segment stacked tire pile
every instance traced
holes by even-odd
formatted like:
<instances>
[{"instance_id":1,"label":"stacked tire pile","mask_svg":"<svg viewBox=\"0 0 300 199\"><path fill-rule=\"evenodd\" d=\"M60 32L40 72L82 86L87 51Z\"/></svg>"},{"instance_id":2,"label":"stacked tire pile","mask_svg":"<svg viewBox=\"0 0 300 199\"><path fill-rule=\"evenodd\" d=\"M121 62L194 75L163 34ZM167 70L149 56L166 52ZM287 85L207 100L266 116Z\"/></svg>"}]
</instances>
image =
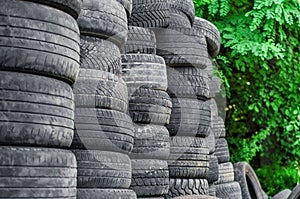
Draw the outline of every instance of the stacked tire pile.
<instances>
[{"instance_id":1,"label":"stacked tire pile","mask_svg":"<svg viewBox=\"0 0 300 199\"><path fill-rule=\"evenodd\" d=\"M72 1L56 0L23 1L17 0L1 0L0 17L1 24L0 29L0 142L0 198L76 198L76 181L77 175L75 155L68 149L71 145L74 132L74 100L71 86L76 79L79 67L79 30L76 20L81 8L81 1L77 0Z\"/></svg>"},{"instance_id":2,"label":"stacked tire pile","mask_svg":"<svg viewBox=\"0 0 300 199\"><path fill-rule=\"evenodd\" d=\"M145 27L129 26L128 39L124 49L124 55L122 55L122 66L123 72L122 76L127 84L129 93L129 113L134 123L135 130L134 137L135 142L133 148L132 153L130 154L132 166L132 176L131 189L134 190L139 198L164 198L168 191L169 187L169 172L167 162L170 151L170 146L169 133L165 125L169 123L171 113L172 103L169 96L166 91L167 89L167 75L166 66L163 58L156 55L156 41L154 32ZM133 12L132 17L134 17L136 9L140 6L139 2L133 2Z\"/></svg>"},{"instance_id":3,"label":"stacked tire pile","mask_svg":"<svg viewBox=\"0 0 300 199\"><path fill-rule=\"evenodd\" d=\"M73 87L75 99L75 132L73 141L71 146L77 160L78 169L77 186L77 199L84 199L106 198L115 199L132 199L136 198L135 192L129 189L131 182L132 170L129 155L133 147L134 138L133 137L133 124L130 117L127 113L128 103L128 92L126 84L121 77L121 58L120 49L122 49L126 41L128 29L127 24L127 15L131 11L124 8L128 8L130 1L104 0L83 0L82 11L77 21L80 29L81 66L77 80Z\"/></svg>"}]
</instances>

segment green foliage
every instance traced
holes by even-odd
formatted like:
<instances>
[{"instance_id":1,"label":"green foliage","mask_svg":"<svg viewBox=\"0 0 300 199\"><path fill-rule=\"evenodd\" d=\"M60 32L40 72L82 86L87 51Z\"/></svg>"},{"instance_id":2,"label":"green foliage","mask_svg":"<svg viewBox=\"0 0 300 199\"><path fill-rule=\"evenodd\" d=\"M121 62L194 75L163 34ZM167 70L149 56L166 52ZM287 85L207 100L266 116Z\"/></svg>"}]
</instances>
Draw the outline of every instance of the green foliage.
<instances>
[{"instance_id":1,"label":"green foliage","mask_svg":"<svg viewBox=\"0 0 300 199\"><path fill-rule=\"evenodd\" d=\"M227 78L230 87L225 85L228 93L228 106L235 107L228 110L226 120L228 135L228 140L233 161L248 161L259 167L258 156L266 157L273 163L269 166L264 165L258 171L262 181L262 185L268 193L272 195L278 192L282 188L292 188L298 181L298 167L296 163L300 158L300 99L299 95L300 89L300 54L299 50L300 6L300 1L296 0L228 0L194 0L196 8L196 14L211 21L218 27L221 34L222 46L220 54L217 58L219 68ZM272 176L268 176L267 170L273 168ZM274 173L278 174L275 181ZM290 177L289 183L284 182Z\"/></svg>"}]
</instances>

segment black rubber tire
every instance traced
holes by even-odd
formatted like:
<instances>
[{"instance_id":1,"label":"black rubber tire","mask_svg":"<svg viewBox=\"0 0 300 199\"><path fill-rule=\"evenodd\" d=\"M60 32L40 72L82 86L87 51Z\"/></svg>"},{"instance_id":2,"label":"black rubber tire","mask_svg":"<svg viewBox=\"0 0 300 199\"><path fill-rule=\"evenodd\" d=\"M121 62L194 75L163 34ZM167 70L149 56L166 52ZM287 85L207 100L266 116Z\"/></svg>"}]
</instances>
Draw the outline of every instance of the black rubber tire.
<instances>
[{"instance_id":1,"label":"black rubber tire","mask_svg":"<svg viewBox=\"0 0 300 199\"><path fill-rule=\"evenodd\" d=\"M176 28L181 27L188 28L192 28L191 22L186 14L179 10L173 9L172 8L169 12L170 17L169 20L169 24L168 28Z\"/></svg>"},{"instance_id":2,"label":"black rubber tire","mask_svg":"<svg viewBox=\"0 0 300 199\"><path fill-rule=\"evenodd\" d=\"M145 54L156 54L156 40L154 32L152 30L145 28L133 26L129 26L128 29L128 38L125 46L123 50L124 55L125 54L138 53Z\"/></svg>"},{"instance_id":3,"label":"black rubber tire","mask_svg":"<svg viewBox=\"0 0 300 199\"><path fill-rule=\"evenodd\" d=\"M175 67L182 66L186 66L197 67L203 69L207 67L207 66L211 64L211 60L209 58L207 50L207 46L205 38L200 32L192 29L180 27L181 28L167 29L153 29L155 33L157 42L157 55L161 56L165 59L166 65Z\"/></svg>"},{"instance_id":4,"label":"black rubber tire","mask_svg":"<svg viewBox=\"0 0 300 199\"><path fill-rule=\"evenodd\" d=\"M209 96L209 83L208 85L209 80L207 74L202 70L198 68L190 67L177 67L173 68L171 67L167 67L168 87L168 91L167 89L168 94L172 97L195 98L202 99L206 100Z\"/></svg>"},{"instance_id":5,"label":"black rubber tire","mask_svg":"<svg viewBox=\"0 0 300 199\"><path fill-rule=\"evenodd\" d=\"M167 160L170 154L170 139L168 130L164 126L156 125L144 125L136 124L135 127L134 145L131 153L130 156L131 159L152 159Z\"/></svg>"},{"instance_id":6,"label":"black rubber tire","mask_svg":"<svg viewBox=\"0 0 300 199\"><path fill-rule=\"evenodd\" d=\"M218 165L219 175L218 179L216 183L217 184L223 184L233 182L235 179L234 173L234 169L232 163L230 162L226 162L228 163L222 163Z\"/></svg>"},{"instance_id":7,"label":"black rubber tire","mask_svg":"<svg viewBox=\"0 0 300 199\"><path fill-rule=\"evenodd\" d=\"M113 73L117 75L121 74L121 57L120 50L117 45L107 40L99 38L86 36L81 35L80 38L80 54L80 60L81 66L80 64L80 69L94 69L108 72Z\"/></svg>"},{"instance_id":8,"label":"black rubber tire","mask_svg":"<svg viewBox=\"0 0 300 199\"><path fill-rule=\"evenodd\" d=\"M210 161L209 150L207 144L203 138L188 137L178 136L174 136L176 137L171 137L170 144L170 154L168 162L170 177L173 178L207 178L209 171L209 159Z\"/></svg>"},{"instance_id":9,"label":"black rubber tire","mask_svg":"<svg viewBox=\"0 0 300 199\"><path fill-rule=\"evenodd\" d=\"M136 160L138 159L133 159L131 160L132 164L132 178L131 189L135 191L138 197L143 196L161 196L165 195L168 191L169 187L169 175L167 161L160 160L142 159Z\"/></svg>"},{"instance_id":10,"label":"black rubber tire","mask_svg":"<svg viewBox=\"0 0 300 199\"><path fill-rule=\"evenodd\" d=\"M168 94L164 91L155 90L147 88L141 88L134 90L136 91L129 96L129 112L133 122L138 123L152 124L165 125L169 123L172 109L172 103L170 98Z\"/></svg>"},{"instance_id":11,"label":"black rubber tire","mask_svg":"<svg viewBox=\"0 0 300 199\"><path fill-rule=\"evenodd\" d=\"M288 198L290 195L292 191L290 189L286 189L284 190L283 190L272 197L272 199L288 199Z\"/></svg>"},{"instance_id":12,"label":"black rubber tire","mask_svg":"<svg viewBox=\"0 0 300 199\"><path fill-rule=\"evenodd\" d=\"M30 73L57 78L71 84L75 81L79 67L79 40L79 30L75 19L66 13L51 7L26 1L8 0L0 0L1 5L0 10L0 20L2 25L0 29L0 70L5 70Z\"/></svg>"},{"instance_id":13,"label":"black rubber tire","mask_svg":"<svg viewBox=\"0 0 300 199\"><path fill-rule=\"evenodd\" d=\"M115 151L115 152L128 153L132 150L133 146L134 139L133 124L131 118L127 114L112 110L102 109L75 108L75 126L74 137L73 142L71 147L74 149L102 150Z\"/></svg>"},{"instance_id":14,"label":"black rubber tire","mask_svg":"<svg viewBox=\"0 0 300 199\"><path fill-rule=\"evenodd\" d=\"M167 27L168 25L169 13L168 14L169 8L169 4L167 1L163 0L133 0L132 14L128 20L128 24L132 26L147 27Z\"/></svg>"},{"instance_id":15,"label":"black rubber tire","mask_svg":"<svg viewBox=\"0 0 300 199\"><path fill-rule=\"evenodd\" d=\"M222 81L219 76L212 76L210 79L209 83L210 93L210 98L214 98L220 93L221 89Z\"/></svg>"},{"instance_id":16,"label":"black rubber tire","mask_svg":"<svg viewBox=\"0 0 300 199\"><path fill-rule=\"evenodd\" d=\"M24 1L29 1L46 5L59 9L69 14L75 18L76 19L77 19L79 14L80 14L82 4L82 0L26 0Z\"/></svg>"},{"instance_id":17,"label":"black rubber tire","mask_svg":"<svg viewBox=\"0 0 300 199\"><path fill-rule=\"evenodd\" d=\"M216 139L220 138L224 138L226 137L226 133L224 121L220 116L212 116L211 127L212 130L214 134Z\"/></svg>"},{"instance_id":18,"label":"black rubber tire","mask_svg":"<svg viewBox=\"0 0 300 199\"><path fill-rule=\"evenodd\" d=\"M214 183L210 183L209 186L209 195L212 196L216 196L216 188Z\"/></svg>"},{"instance_id":19,"label":"black rubber tire","mask_svg":"<svg viewBox=\"0 0 300 199\"><path fill-rule=\"evenodd\" d=\"M173 198L176 199L218 199L220 198L212 197L214 196L200 195L189 195L187 196L182 196Z\"/></svg>"},{"instance_id":20,"label":"black rubber tire","mask_svg":"<svg viewBox=\"0 0 300 199\"><path fill-rule=\"evenodd\" d=\"M132 0L115 0L117 1L122 4L122 5L125 9L127 14L127 18L129 18L131 16L132 12Z\"/></svg>"},{"instance_id":21,"label":"black rubber tire","mask_svg":"<svg viewBox=\"0 0 300 199\"><path fill-rule=\"evenodd\" d=\"M213 154L215 151L215 146L216 142L214 134L210 128L209 131L208 135L205 139L206 144L207 143L209 150L209 154Z\"/></svg>"},{"instance_id":22,"label":"black rubber tire","mask_svg":"<svg viewBox=\"0 0 300 199\"><path fill-rule=\"evenodd\" d=\"M215 25L208 21L202 18L196 17L193 26L193 28L201 32L206 38L208 49L208 51L211 57L213 58L217 56L220 50L220 33Z\"/></svg>"},{"instance_id":23,"label":"black rubber tire","mask_svg":"<svg viewBox=\"0 0 300 199\"><path fill-rule=\"evenodd\" d=\"M41 146L46 147L55 147L62 148L70 146L73 138L74 120L74 105L72 88L67 84L58 80L46 77L22 73L0 71L0 144L3 145Z\"/></svg>"},{"instance_id":24,"label":"black rubber tire","mask_svg":"<svg viewBox=\"0 0 300 199\"><path fill-rule=\"evenodd\" d=\"M127 189L86 189L78 188L77 191L77 199L135 199L137 198L135 192L131 190Z\"/></svg>"},{"instance_id":25,"label":"black rubber tire","mask_svg":"<svg viewBox=\"0 0 300 199\"><path fill-rule=\"evenodd\" d=\"M170 5L170 9L173 10L171 9L177 10L182 12L187 16L189 20L191 25L194 23L195 15L195 9L194 5L193 0L171 0Z\"/></svg>"},{"instance_id":26,"label":"black rubber tire","mask_svg":"<svg viewBox=\"0 0 300 199\"><path fill-rule=\"evenodd\" d=\"M217 156L218 160L218 162L219 164L227 162L231 161L230 160L230 154L229 152L227 140L224 138L219 138L221 139L216 139L216 143L215 156Z\"/></svg>"},{"instance_id":27,"label":"black rubber tire","mask_svg":"<svg viewBox=\"0 0 300 199\"><path fill-rule=\"evenodd\" d=\"M109 72L99 71L101 70L87 69L80 69L79 75L77 80L73 86L73 90L75 95L75 103L76 107L81 108L102 108L115 110L120 111L125 113L128 108L128 92L126 84L122 78Z\"/></svg>"},{"instance_id":28,"label":"black rubber tire","mask_svg":"<svg viewBox=\"0 0 300 199\"><path fill-rule=\"evenodd\" d=\"M242 195L240 186L238 182L230 182L232 183L221 184L215 185L216 189L216 197L224 199L242 199Z\"/></svg>"},{"instance_id":29,"label":"black rubber tire","mask_svg":"<svg viewBox=\"0 0 300 199\"><path fill-rule=\"evenodd\" d=\"M110 0L83 0L82 10L77 21L80 29L81 35L92 36L97 37L111 41L117 45L117 46L121 47L125 44L127 37L128 30L127 19L127 15L125 10L123 6L119 2Z\"/></svg>"},{"instance_id":30,"label":"black rubber tire","mask_svg":"<svg viewBox=\"0 0 300 199\"><path fill-rule=\"evenodd\" d=\"M19 198L17 199L26 198L59 198L76 199L76 160L74 154L71 152L66 150L45 148L17 147L12 147L0 146L0 167L1 165L0 174L1 179L0 186L0 198Z\"/></svg>"},{"instance_id":31,"label":"black rubber tire","mask_svg":"<svg viewBox=\"0 0 300 199\"><path fill-rule=\"evenodd\" d=\"M208 183L212 184L212 183L217 181L219 177L219 166L217 157L214 155L210 155L209 168L208 178L207 176Z\"/></svg>"},{"instance_id":32,"label":"black rubber tire","mask_svg":"<svg viewBox=\"0 0 300 199\"><path fill-rule=\"evenodd\" d=\"M173 198L177 196L192 195L208 195L209 189L208 183L206 179L176 179L170 178L170 186L168 194L166 197L168 199Z\"/></svg>"},{"instance_id":33,"label":"black rubber tire","mask_svg":"<svg viewBox=\"0 0 300 199\"><path fill-rule=\"evenodd\" d=\"M288 198L289 199L298 199L300 196L300 185L298 185L295 187L294 188Z\"/></svg>"},{"instance_id":34,"label":"black rubber tire","mask_svg":"<svg viewBox=\"0 0 300 199\"><path fill-rule=\"evenodd\" d=\"M264 199L264 194L258 179L254 171L250 165L248 163L244 162L239 162L234 164L234 169L235 181L239 182L239 183L241 187L243 199L252 199L250 198Z\"/></svg>"},{"instance_id":35,"label":"black rubber tire","mask_svg":"<svg viewBox=\"0 0 300 199\"><path fill-rule=\"evenodd\" d=\"M179 135L185 135L194 136L207 137L210 128L211 122L211 114L209 105L203 101L195 99L185 98L172 98L172 111L169 125L167 125L170 135L174 136Z\"/></svg>"},{"instance_id":36,"label":"black rubber tire","mask_svg":"<svg viewBox=\"0 0 300 199\"><path fill-rule=\"evenodd\" d=\"M90 150L73 150L76 157L77 163L77 188L114 188L125 189L129 188L131 181L132 172L131 162L129 156L125 154L106 151Z\"/></svg>"},{"instance_id":37,"label":"black rubber tire","mask_svg":"<svg viewBox=\"0 0 300 199\"><path fill-rule=\"evenodd\" d=\"M159 56L155 55L145 54L129 54L127 55L122 55L122 72L123 70L122 76L127 85L132 88L147 87L152 88L156 90L160 90L167 91L167 75L165 62L163 58Z\"/></svg>"}]
</instances>

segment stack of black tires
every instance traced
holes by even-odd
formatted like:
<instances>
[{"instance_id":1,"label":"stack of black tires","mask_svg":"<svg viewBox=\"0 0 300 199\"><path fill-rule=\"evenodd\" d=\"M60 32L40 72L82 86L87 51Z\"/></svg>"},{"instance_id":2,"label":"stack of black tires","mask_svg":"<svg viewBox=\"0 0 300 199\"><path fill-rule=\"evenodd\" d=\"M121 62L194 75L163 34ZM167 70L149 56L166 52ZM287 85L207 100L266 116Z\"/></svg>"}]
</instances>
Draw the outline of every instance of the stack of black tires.
<instances>
[{"instance_id":1,"label":"stack of black tires","mask_svg":"<svg viewBox=\"0 0 300 199\"><path fill-rule=\"evenodd\" d=\"M76 179L77 175L75 155L68 149L72 143L74 124L74 100L71 86L76 79L79 67L79 30L76 20L81 8L81 0L68 1L60 0L34 0L30 1L10 0L1 0L0 17L0 111L0 198L76 198Z\"/></svg>"},{"instance_id":2,"label":"stack of black tires","mask_svg":"<svg viewBox=\"0 0 300 199\"><path fill-rule=\"evenodd\" d=\"M78 23L80 30L81 65L77 81L73 86L75 99L75 129L73 142L71 146L77 160L77 199L89 199L100 198L104 199L131 198L136 198L135 192L129 189L131 183L132 171L129 155L133 147L134 137L134 129L132 121L130 117L127 113L128 103L128 92L126 84L121 77L121 56L120 51L123 47L127 38L128 29L127 18L130 13L130 1L126 0L122 1L112 0L84 0L82 7L82 11L78 19Z\"/></svg>"}]
</instances>

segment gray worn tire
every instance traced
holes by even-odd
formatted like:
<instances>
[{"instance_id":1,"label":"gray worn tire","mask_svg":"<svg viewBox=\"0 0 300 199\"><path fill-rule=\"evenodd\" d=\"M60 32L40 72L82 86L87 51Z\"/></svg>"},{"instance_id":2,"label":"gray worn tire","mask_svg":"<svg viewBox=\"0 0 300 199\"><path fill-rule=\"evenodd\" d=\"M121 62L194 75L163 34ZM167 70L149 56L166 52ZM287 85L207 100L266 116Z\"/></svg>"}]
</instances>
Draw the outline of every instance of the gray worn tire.
<instances>
[{"instance_id":1,"label":"gray worn tire","mask_svg":"<svg viewBox=\"0 0 300 199\"><path fill-rule=\"evenodd\" d=\"M216 139L221 138L225 138L226 136L226 132L224 120L219 116L212 116L211 127L211 128ZM210 106L210 107L214 108L211 106Z\"/></svg>"},{"instance_id":2,"label":"gray worn tire","mask_svg":"<svg viewBox=\"0 0 300 199\"><path fill-rule=\"evenodd\" d=\"M185 67L197 67L203 69L212 64L209 58L207 50L207 44L204 36L199 32L192 29L180 27L181 28L165 29L153 29L155 33L157 42L157 55L161 56L165 59L166 65L174 67L182 66Z\"/></svg>"},{"instance_id":3,"label":"gray worn tire","mask_svg":"<svg viewBox=\"0 0 300 199\"><path fill-rule=\"evenodd\" d=\"M147 88L140 88L135 90L129 97L129 113L134 122L137 123L152 124L165 125L169 123L170 119L172 104L171 100L169 96L165 91L155 90Z\"/></svg>"},{"instance_id":4,"label":"gray worn tire","mask_svg":"<svg viewBox=\"0 0 300 199\"><path fill-rule=\"evenodd\" d=\"M169 4L167 1L163 0L134 0L133 2L132 9L132 13L129 19L128 20L129 25L133 26L146 27L167 27L168 25L169 14L168 13L169 8Z\"/></svg>"},{"instance_id":5,"label":"gray worn tire","mask_svg":"<svg viewBox=\"0 0 300 199\"><path fill-rule=\"evenodd\" d=\"M88 189L78 188L77 191L77 199L135 199L137 198L135 192L131 190L127 189Z\"/></svg>"},{"instance_id":6,"label":"gray worn tire","mask_svg":"<svg viewBox=\"0 0 300 199\"><path fill-rule=\"evenodd\" d=\"M190 25L194 23L195 15L195 9L194 5L193 0L171 0L170 3L170 10L174 9L182 12L188 17Z\"/></svg>"},{"instance_id":7,"label":"gray worn tire","mask_svg":"<svg viewBox=\"0 0 300 199\"><path fill-rule=\"evenodd\" d=\"M80 29L81 35L92 36L97 37L111 41L117 45L117 46L121 47L125 44L127 37L128 30L127 19L127 15L124 7L118 2L114 0L83 0L82 10L77 21Z\"/></svg>"},{"instance_id":8,"label":"gray worn tire","mask_svg":"<svg viewBox=\"0 0 300 199\"><path fill-rule=\"evenodd\" d=\"M80 14L82 4L82 0L27 0L25 1L29 1L33 2L47 5L61 10L69 14L75 18L76 19L77 19L79 14Z\"/></svg>"},{"instance_id":9,"label":"gray worn tire","mask_svg":"<svg viewBox=\"0 0 300 199\"><path fill-rule=\"evenodd\" d=\"M207 180L205 179L178 179L170 178L170 186L169 191L166 197L168 199L173 198L178 196L193 195L208 195L209 190L209 186Z\"/></svg>"},{"instance_id":10,"label":"gray worn tire","mask_svg":"<svg viewBox=\"0 0 300 199\"><path fill-rule=\"evenodd\" d=\"M122 112L127 112L128 106L128 91L126 83L124 82L122 78L109 72L102 71L93 69L80 69L79 75L77 80L73 86L73 91L75 95L75 104L77 108L102 108L116 110Z\"/></svg>"},{"instance_id":11,"label":"gray worn tire","mask_svg":"<svg viewBox=\"0 0 300 199\"><path fill-rule=\"evenodd\" d=\"M127 154L131 152L133 145L134 140L133 125L131 118L127 114L117 111L106 109L79 108L78 108L75 108L75 126L74 137L73 142L71 147L74 149L102 150L114 151Z\"/></svg>"},{"instance_id":12,"label":"gray worn tire","mask_svg":"<svg viewBox=\"0 0 300 199\"><path fill-rule=\"evenodd\" d=\"M295 187L294 188L288 198L289 199L298 199L300 196L300 185L298 185Z\"/></svg>"},{"instance_id":13,"label":"gray worn tire","mask_svg":"<svg viewBox=\"0 0 300 199\"><path fill-rule=\"evenodd\" d=\"M216 183L217 184L223 184L233 182L235 179L234 170L233 166L231 162L225 162L227 163L222 163L218 165L219 175L218 179Z\"/></svg>"},{"instance_id":14,"label":"gray worn tire","mask_svg":"<svg viewBox=\"0 0 300 199\"><path fill-rule=\"evenodd\" d=\"M80 69L92 69L104 71L112 73L117 75L121 74L121 57L120 50L117 45L116 45L110 41L104 39L93 37L81 35L80 38L80 60L81 66L80 64Z\"/></svg>"},{"instance_id":15,"label":"gray worn tire","mask_svg":"<svg viewBox=\"0 0 300 199\"><path fill-rule=\"evenodd\" d=\"M146 28L133 26L129 26L128 29L128 36L127 41L125 47L124 45L123 53L128 54L134 53L149 54L156 54L156 40L154 32L151 30Z\"/></svg>"},{"instance_id":16,"label":"gray worn tire","mask_svg":"<svg viewBox=\"0 0 300 199\"><path fill-rule=\"evenodd\" d=\"M209 167L209 171L207 179L210 184L214 183L214 182L218 181L219 177L219 166L217 157L214 155L210 155Z\"/></svg>"},{"instance_id":17,"label":"gray worn tire","mask_svg":"<svg viewBox=\"0 0 300 199\"><path fill-rule=\"evenodd\" d=\"M205 36L207 41L209 54L210 54L212 58L216 57L218 54L220 50L220 33L215 25L208 21L202 18L196 17L193 26L193 28L199 31Z\"/></svg>"},{"instance_id":18,"label":"gray worn tire","mask_svg":"<svg viewBox=\"0 0 300 199\"><path fill-rule=\"evenodd\" d=\"M127 14L127 18L129 18L131 16L132 12L132 0L115 0L118 1L120 4L121 2L121 4L125 9Z\"/></svg>"},{"instance_id":19,"label":"gray worn tire","mask_svg":"<svg viewBox=\"0 0 300 199\"><path fill-rule=\"evenodd\" d=\"M130 155L131 160L132 159L152 159L167 160L170 154L170 139L168 130L164 126L158 125L146 125L136 124L135 127L134 144L133 149Z\"/></svg>"},{"instance_id":20,"label":"gray worn tire","mask_svg":"<svg viewBox=\"0 0 300 199\"><path fill-rule=\"evenodd\" d=\"M141 197L148 196L161 196L165 195L168 191L169 187L169 175L167 162L162 160L141 159L137 160L138 159L133 159L131 160L132 164L132 182L130 188L135 191L138 197L143 196Z\"/></svg>"},{"instance_id":21,"label":"gray worn tire","mask_svg":"<svg viewBox=\"0 0 300 199\"><path fill-rule=\"evenodd\" d=\"M76 199L76 180L77 174L75 157L73 153L67 150L44 148L20 147L12 147L0 146L0 167L1 165L0 174L1 179L0 186L0 198L4 198L8 199L10 198L19 199L38 198L36 199L45 198L59 198Z\"/></svg>"},{"instance_id":22,"label":"gray worn tire","mask_svg":"<svg viewBox=\"0 0 300 199\"><path fill-rule=\"evenodd\" d=\"M225 163L230 161L230 154L229 152L227 140L224 138L219 138L221 139L216 139L216 143L215 156L217 156L218 160L219 165L221 163Z\"/></svg>"},{"instance_id":23,"label":"gray worn tire","mask_svg":"<svg viewBox=\"0 0 300 199\"><path fill-rule=\"evenodd\" d=\"M131 181L132 173L131 169L131 164L129 156L125 154L118 153L105 151L89 150L73 150L76 157L77 163L77 188L112 188L125 189L129 188Z\"/></svg>"},{"instance_id":24,"label":"gray worn tire","mask_svg":"<svg viewBox=\"0 0 300 199\"><path fill-rule=\"evenodd\" d=\"M67 84L61 81L51 78L23 73L0 71L0 145L14 145L65 148L70 146L73 138L74 122L74 105L72 88Z\"/></svg>"},{"instance_id":25,"label":"gray worn tire","mask_svg":"<svg viewBox=\"0 0 300 199\"><path fill-rule=\"evenodd\" d=\"M190 21L187 15L181 11L176 9L170 9L169 13L170 17L169 20L169 24L168 28L176 28L181 27L188 28L192 28L191 22Z\"/></svg>"},{"instance_id":26,"label":"gray worn tire","mask_svg":"<svg viewBox=\"0 0 300 199\"><path fill-rule=\"evenodd\" d=\"M0 70L5 70L36 74L56 78L71 84L76 80L79 67L79 40L79 30L76 21L73 17L62 11L45 5L25 1L9 0L1 0L0 16L0 21L2 21L2 25L0 29Z\"/></svg>"},{"instance_id":27,"label":"gray worn tire","mask_svg":"<svg viewBox=\"0 0 300 199\"><path fill-rule=\"evenodd\" d=\"M170 146L170 154L168 162L170 177L175 178L207 178L209 171L209 159L210 161L209 150L207 144L203 138L178 136L174 136L176 137L171 137Z\"/></svg>"},{"instance_id":28,"label":"gray worn tire","mask_svg":"<svg viewBox=\"0 0 300 199\"><path fill-rule=\"evenodd\" d=\"M207 144L209 148L209 154L213 154L215 151L215 145L216 143L214 134L210 128L209 131L208 135L205 139Z\"/></svg>"},{"instance_id":29,"label":"gray worn tire","mask_svg":"<svg viewBox=\"0 0 300 199\"><path fill-rule=\"evenodd\" d=\"M167 126L171 136L187 136L185 135L192 136L205 137L208 135L211 123L211 114L209 105L203 101L195 99L185 98L172 98L172 111L171 115L170 122Z\"/></svg>"},{"instance_id":30,"label":"gray worn tire","mask_svg":"<svg viewBox=\"0 0 300 199\"><path fill-rule=\"evenodd\" d=\"M127 83L128 87L135 88L146 87L158 90L167 91L167 75L165 62L163 58L159 56L155 55L145 54L128 54L126 55L122 55L122 76L125 82Z\"/></svg>"},{"instance_id":31,"label":"gray worn tire","mask_svg":"<svg viewBox=\"0 0 300 199\"><path fill-rule=\"evenodd\" d=\"M216 189L216 197L218 197L224 199L242 199L241 187L240 186L238 182L230 182L232 183L228 183L215 185Z\"/></svg>"},{"instance_id":32,"label":"gray worn tire","mask_svg":"<svg viewBox=\"0 0 300 199\"><path fill-rule=\"evenodd\" d=\"M243 199L252 199L250 198L264 199L264 194L258 179L254 171L250 165L248 163L244 162L239 162L234 164L235 181L239 182L239 183L241 187Z\"/></svg>"},{"instance_id":33,"label":"gray worn tire","mask_svg":"<svg viewBox=\"0 0 300 199\"><path fill-rule=\"evenodd\" d=\"M167 89L168 94L172 97L195 98L202 99L206 100L209 96L209 83L208 85L209 80L207 74L202 70L198 68L190 67L167 67L168 85L168 91Z\"/></svg>"}]
</instances>

